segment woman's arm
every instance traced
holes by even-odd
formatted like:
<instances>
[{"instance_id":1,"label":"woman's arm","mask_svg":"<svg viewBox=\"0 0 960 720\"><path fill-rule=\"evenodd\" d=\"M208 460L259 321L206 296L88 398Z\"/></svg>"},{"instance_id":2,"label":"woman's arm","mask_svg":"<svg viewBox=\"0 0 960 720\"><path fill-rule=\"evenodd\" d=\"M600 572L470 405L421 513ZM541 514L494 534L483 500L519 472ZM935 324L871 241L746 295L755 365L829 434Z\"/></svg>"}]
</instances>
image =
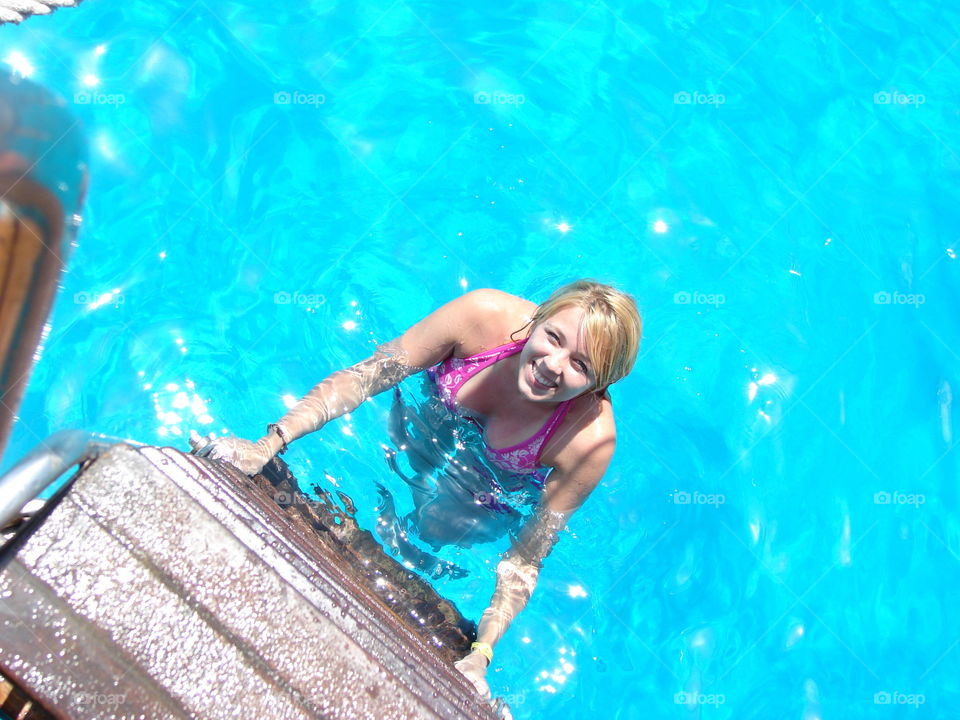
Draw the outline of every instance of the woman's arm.
<instances>
[{"instance_id":1,"label":"woman's arm","mask_svg":"<svg viewBox=\"0 0 960 720\"><path fill-rule=\"evenodd\" d=\"M514 619L526 605L534 591L543 559L549 554L570 517L583 503L602 478L611 459L615 445L615 435L599 432L596 426L591 433L582 431L558 454L557 463L549 478L543 500L535 513L525 524L518 537L497 567L497 583L490 605L483 613L478 629L477 642L470 654L456 663L456 667L472 682L480 694L487 697L489 692L485 677L493 647L502 637Z\"/></svg>"},{"instance_id":2,"label":"woman's arm","mask_svg":"<svg viewBox=\"0 0 960 720\"><path fill-rule=\"evenodd\" d=\"M270 426L266 435L256 442L231 437L217 439L204 452L215 458L227 461L249 475L256 474L275 455L295 440L317 430L331 420L354 410L365 400L394 386L408 376L440 362L455 353L461 342L484 327L491 313L498 314L510 296L495 290L475 290L444 305L410 328L401 336L379 347L372 356L348 368L333 373L318 384L278 421Z\"/></svg>"}]
</instances>

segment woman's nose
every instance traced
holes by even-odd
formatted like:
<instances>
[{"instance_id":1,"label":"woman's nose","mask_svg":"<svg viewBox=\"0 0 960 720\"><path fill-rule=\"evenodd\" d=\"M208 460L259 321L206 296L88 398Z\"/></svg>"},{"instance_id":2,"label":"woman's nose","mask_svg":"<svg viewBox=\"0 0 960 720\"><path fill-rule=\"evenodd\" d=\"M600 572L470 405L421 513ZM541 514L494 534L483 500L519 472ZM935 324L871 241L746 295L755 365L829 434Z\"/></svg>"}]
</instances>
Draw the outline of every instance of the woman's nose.
<instances>
[{"instance_id":1,"label":"woman's nose","mask_svg":"<svg viewBox=\"0 0 960 720\"><path fill-rule=\"evenodd\" d=\"M545 359L545 365L550 372L556 376L560 375L560 369L562 366L562 359L559 353L555 353L548 355Z\"/></svg>"}]
</instances>

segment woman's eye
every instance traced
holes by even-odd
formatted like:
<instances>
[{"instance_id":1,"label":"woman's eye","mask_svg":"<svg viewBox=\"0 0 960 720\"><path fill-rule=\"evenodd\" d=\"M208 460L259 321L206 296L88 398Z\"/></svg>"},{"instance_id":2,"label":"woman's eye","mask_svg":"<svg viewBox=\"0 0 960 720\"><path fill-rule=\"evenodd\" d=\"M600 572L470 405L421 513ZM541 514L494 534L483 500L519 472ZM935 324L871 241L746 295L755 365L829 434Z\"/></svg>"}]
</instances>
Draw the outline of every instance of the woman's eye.
<instances>
[{"instance_id":1,"label":"woman's eye","mask_svg":"<svg viewBox=\"0 0 960 720\"><path fill-rule=\"evenodd\" d=\"M547 331L547 335L552 339L556 341L559 341L559 337L554 333L550 331Z\"/></svg>"}]
</instances>

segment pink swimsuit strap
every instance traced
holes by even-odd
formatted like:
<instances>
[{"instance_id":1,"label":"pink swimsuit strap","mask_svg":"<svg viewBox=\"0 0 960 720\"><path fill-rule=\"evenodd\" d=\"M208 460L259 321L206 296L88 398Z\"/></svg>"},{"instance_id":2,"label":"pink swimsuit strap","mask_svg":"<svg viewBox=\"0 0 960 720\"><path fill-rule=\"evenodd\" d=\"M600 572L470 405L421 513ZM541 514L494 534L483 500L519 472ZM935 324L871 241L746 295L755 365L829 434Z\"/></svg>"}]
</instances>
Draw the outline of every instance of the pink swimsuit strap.
<instances>
[{"instance_id":1,"label":"pink swimsuit strap","mask_svg":"<svg viewBox=\"0 0 960 720\"><path fill-rule=\"evenodd\" d=\"M436 383L439 396L450 411L458 412L456 398L463 384L477 373L502 359L519 353L527 341L523 339L502 345L466 358L450 357L431 370L430 374ZM496 449L485 444L485 453L490 460L507 472L526 473L534 472L539 466L539 458L544 446L565 418L572 401L561 402L549 419L533 436L522 442L506 448Z\"/></svg>"},{"instance_id":2,"label":"pink swimsuit strap","mask_svg":"<svg viewBox=\"0 0 960 720\"><path fill-rule=\"evenodd\" d=\"M484 369L502 359L520 352L526 343L525 339L499 346L465 358L450 357L439 365L439 371L435 372L435 378L443 401L451 411L456 411L456 398L462 386L472 377Z\"/></svg>"}]
</instances>

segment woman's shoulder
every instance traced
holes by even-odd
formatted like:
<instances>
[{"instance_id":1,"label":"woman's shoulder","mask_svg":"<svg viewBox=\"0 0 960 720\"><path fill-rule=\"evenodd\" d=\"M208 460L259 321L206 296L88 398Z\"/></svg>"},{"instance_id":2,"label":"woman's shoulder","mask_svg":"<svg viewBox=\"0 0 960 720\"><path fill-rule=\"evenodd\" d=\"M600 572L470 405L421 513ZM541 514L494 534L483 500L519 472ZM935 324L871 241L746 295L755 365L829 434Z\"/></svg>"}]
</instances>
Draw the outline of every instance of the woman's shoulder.
<instances>
[{"instance_id":1,"label":"woman's shoulder","mask_svg":"<svg viewBox=\"0 0 960 720\"><path fill-rule=\"evenodd\" d=\"M461 344L466 355L496 347L510 341L512 336L530 321L537 308L536 304L514 295L496 289L484 288L472 291L462 296L460 300L470 315L469 328L464 328L466 336Z\"/></svg>"},{"instance_id":2,"label":"woman's shoulder","mask_svg":"<svg viewBox=\"0 0 960 720\"><path fill-rule=\"evenodd\" d=\"M562 464L574 464L578 458L592 453L601 448L607 448L611 455L616 444L616 429L612 404L606 396L598 398L595 394L591 393L572 400L562 424L550 439L541 457L543 464L552 467Z\"/></svg>"},{"instance_id":3,"label":"woman's shoulder","mask_svg":"<svg viewBox=\"0 0 960 720\"><path fill-rule=\"evenodd\" d=\"M506 292L491 288L481 288L465 294L462 298L472 307L482 312L500 313L507 312L526 315L528 320L538 306L532 302Z\"/></svg>"}]
</instances>

